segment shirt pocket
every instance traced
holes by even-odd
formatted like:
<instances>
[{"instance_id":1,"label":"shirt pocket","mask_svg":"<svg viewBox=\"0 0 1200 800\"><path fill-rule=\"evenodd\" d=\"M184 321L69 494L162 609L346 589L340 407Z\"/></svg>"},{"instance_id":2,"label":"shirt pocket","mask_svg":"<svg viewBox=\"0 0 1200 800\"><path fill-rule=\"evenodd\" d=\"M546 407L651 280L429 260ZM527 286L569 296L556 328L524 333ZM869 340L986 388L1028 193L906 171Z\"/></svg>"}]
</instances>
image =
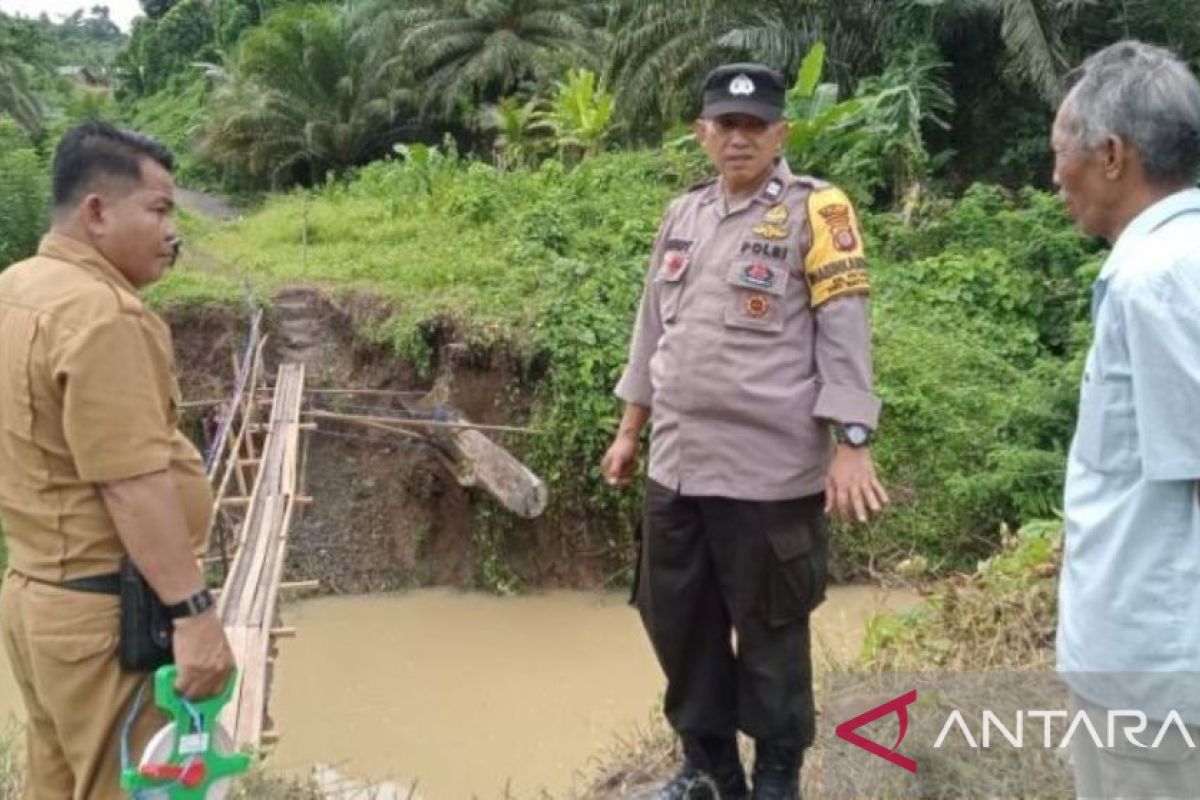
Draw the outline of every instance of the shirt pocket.
<instances>
[{"instance_id":1,"label":"shirt pocket","mask_svg":"<svg viewBox=\"0 0 1200 800\"><path fill-rule=\"evenodd\" d=\"M1081 387L1079 412L1074 448L1076 456L1083 465L1097 472L1108 473L1135 470L1138 461L1136 418L1133 402L1131 381L1104 375L1090 368Z\"/></svg>"},{"instance_id":2,"label":"shirt pocket","mask_svg":"<svg viewBox=\"0 0 1200 800\"><path fill-rule=\"evenodd\" d=\"M787 268L782 265L774 265L759 259L737 259L732 262L727 273L728 298L724 307L724 322L727 327L751 330L766 333L777 333L782 331L785 319L784 301L787 284L791 277Z\"/></svg>"},{"instance_id":3,"label":"shirt pocket","mask_svg":"<svg viewBox=\"0 0 1200 800\"><path fill-rule=\"evenodd\" d=\"M678 315L686 275L691 264L691 258L688 254L674 250L669 250L664 255L654 279L661 320L667 324L674 322Z\"/></svg>"}]
</instances>

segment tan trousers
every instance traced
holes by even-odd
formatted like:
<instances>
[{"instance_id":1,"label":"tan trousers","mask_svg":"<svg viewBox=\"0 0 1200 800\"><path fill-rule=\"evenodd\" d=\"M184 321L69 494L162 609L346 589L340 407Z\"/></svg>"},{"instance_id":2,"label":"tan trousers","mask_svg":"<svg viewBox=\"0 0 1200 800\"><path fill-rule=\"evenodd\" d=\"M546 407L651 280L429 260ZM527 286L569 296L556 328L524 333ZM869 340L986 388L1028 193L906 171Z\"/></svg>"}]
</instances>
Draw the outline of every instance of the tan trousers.
<instances>
[{"instance_id":1,"label":"tan trousers","mask_svg":"<svg viewBox=\"0 0 1200 800\"><path fill-rule=\"evenodd\" d=\"M26 800L121 800L119 743L125 719L145 675L122 672L117 659L119 614L117 597L67 590L30 580L8 569L0 593L0 625L9 660L27 710ZM165 721L153 704L152 687L146 687L143 710L130 732L131 757L136 760L150 737Z\"/></svg>"}]
</instances>

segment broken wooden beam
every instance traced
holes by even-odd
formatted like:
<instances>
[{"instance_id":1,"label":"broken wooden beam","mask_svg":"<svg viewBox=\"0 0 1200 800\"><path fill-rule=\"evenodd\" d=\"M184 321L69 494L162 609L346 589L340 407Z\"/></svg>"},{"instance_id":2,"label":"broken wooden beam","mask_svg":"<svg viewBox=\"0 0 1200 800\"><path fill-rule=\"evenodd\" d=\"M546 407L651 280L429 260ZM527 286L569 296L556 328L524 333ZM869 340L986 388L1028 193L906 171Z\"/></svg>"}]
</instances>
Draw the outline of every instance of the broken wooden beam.
<instances>
[{"instance_id":1,"label":"broken wooden beam","mask_svg":"<svg viewBox=\"0 0 1200 800\"><path fill-rule=\"evenodd\" d=\"M279 584L279 591L315 591L320 589L320 580L307 580L303 581L283 582Z\"/></svg>"},{"instance_id":2,"label":"broken wooden beam","mask_svg":"<svg viewBox=\"0 0 1200 800\"><path fill-rule=\"evenodd\" d=\"M306 416L312 418L365 424L437 428L520 433L537 435L542 432L530 428L513 426L478 424L463 420L438 420L415 417L386 416L347 414L317 410L309 410L304 412Z\"/></svg>"},{"instance_id":3,"label":"broken wooden beam","mask_svg":"<svg viewBox=\"0 0 1200 800\"><path fill-rule=\"evenodd\" d=\"M348 414L323 411L306 411L307 416L403 433L400 426L428 429L426 434L451 460L450 468L459 484L468 487L480 487L492 494L508 511L525 518L535 518L544 512L548 499L548 493L543 481L503 447L486 437L481 431L494 431L538 433L530 429L508 426L475 424L460 417L454 421Z\"/></svg>"},{"instance_id":4,"label":"broken wooden beam","mask_svg":"<svg viewBox=\"0 0 1200 800\"><path fill-rule=\"evenodd\" d=\"M325 395L353 395L387 397L423 397L428 390L398 390L376 389L362 389L354 388L338 389L306 389L306 394Z\"/></svg>"},{"instance_id":5,"label":"broken wooden beam","mask_svg":"<svg viewBox=\"0 0 1200 800\"><path fill-rule=\"evenodd\" d=\"M544 512L548 499L548 493L544 482L507 450L485 436L478 430L468 428L435 430L433 436L455 463L455 471L460 481L486 489L493 496L509 511L523 518L536 518Z\"/></svg>"}]
</instances>

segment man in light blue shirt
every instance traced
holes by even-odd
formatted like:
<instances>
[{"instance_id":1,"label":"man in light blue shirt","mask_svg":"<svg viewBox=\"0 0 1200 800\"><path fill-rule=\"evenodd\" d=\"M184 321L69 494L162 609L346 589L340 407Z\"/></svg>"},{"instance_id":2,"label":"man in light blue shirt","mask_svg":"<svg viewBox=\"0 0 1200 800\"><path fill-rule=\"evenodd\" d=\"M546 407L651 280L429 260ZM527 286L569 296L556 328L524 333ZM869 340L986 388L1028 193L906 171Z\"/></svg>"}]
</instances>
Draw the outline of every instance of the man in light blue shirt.
<instances>
[{"instance_id":1,"label":"man in light blue shirt","mask_svg":"<svg viewBox=\"0 0 1200 800\"><path fill-rule=\"evenodd\" d=\"M1109 710L1138 709L1151 721L1141 738L1149 745L1173 709L1191 726L1200 725L1200 291L1200 191L1193 187L1200 158L1200 85L1184 63L1165 50L1136 42L1120 42L1090 57L1076 73L1077 80L1063 102L1054 125L1055 179L1072 217L1086 234L1105 237L1114 246L1093 289L1094 337L1083 376L1076 434L1070 451L1065 494L1065 558L1060 586L1057 657L1077 708L1103 715L1096 724L1104 740ZM1073 755L1079 797L1200 797L1200 749L1186 746L1186 729L1199 747L1198 729L1180 727L1158 747L1136 747L1118 732L1115 743L1097 749L1089 736L1072 737Z\"/></svg>"}]
</instances>

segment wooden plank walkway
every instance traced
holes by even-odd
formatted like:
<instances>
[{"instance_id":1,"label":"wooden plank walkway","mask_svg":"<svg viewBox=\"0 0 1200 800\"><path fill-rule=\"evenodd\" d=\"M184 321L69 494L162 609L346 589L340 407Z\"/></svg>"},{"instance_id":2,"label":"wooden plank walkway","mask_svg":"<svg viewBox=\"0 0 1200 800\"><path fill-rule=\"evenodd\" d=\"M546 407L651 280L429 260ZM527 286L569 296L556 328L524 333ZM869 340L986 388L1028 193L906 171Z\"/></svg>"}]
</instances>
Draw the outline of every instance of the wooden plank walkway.
<instances>
[{"instance_id":1,"label":"wooden plank walkway","mask_svg":"<svg viewBox=\"0 0 1200 800\"><path fill-rule=\"evenodd\" d=\"M294 630L277 624L277 601L280 591L316 583L281 584L293 516L312 500L303 494L306 434L317 427L311 419L354 424L427 442L462 486L484 488L510 511L524 517L537 517L547 505L544 483L502 447L483 436L479 429L530 432L505 426L475 426L456 413L444 421L420 416L425 405L400 402L403 416L381 409L378 416L348 415L320 409L304 409L306 376L303 364L282 363L271 387L267 384L261 311L253 314L242 359L234 359L234 381L230 397L203 405L220 407L220 422L207 454L207 472L215 488L214 529L217 549L206 562L225 567L218 608L240 674L234 697L221 714L221 723L239 748L258 750L279 738L268 718L275 640L296 634ZM310 395L345 394L394 398L421 394L369 389L309 389ZM271 418L264 424L261 417L269 409Z\"/></svg>"},{"instance_id":2,"label":"wooden plank walkway","mask_svg":"<svg viewBox=\"0 0 1200 800\"><path fill-rule=\"evenodd\" d=\"M221 721L239 747L259 748L263 744L270 676L270 663L277 599L285 558L290 523L298 497L298 473L305 374L303 364L283 364L279 369L271 406L271 415L258 461L258 471L238 536L236 553L221 593L219 611L239 668L239 683L232 702L225 708Z\"/></svg>"}]
</instances>

